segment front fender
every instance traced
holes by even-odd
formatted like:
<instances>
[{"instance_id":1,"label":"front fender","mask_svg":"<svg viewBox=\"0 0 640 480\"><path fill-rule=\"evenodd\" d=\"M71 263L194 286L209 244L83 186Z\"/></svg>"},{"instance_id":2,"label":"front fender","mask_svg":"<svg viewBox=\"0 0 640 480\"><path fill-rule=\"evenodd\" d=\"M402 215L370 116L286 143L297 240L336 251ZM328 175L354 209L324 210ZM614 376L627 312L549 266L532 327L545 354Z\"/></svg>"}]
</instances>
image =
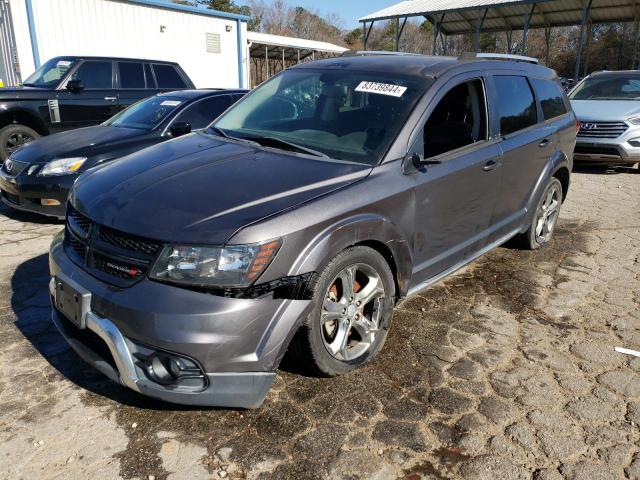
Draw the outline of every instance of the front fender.
<instances>
[{"instance_id":1,"label":"front fender","mask_svg":"<svg viewBox=\"0 0 640 480\"><path fill-rule=\"evenodd\" d=\"M386 217L375 214L360 214L355 216L343 219L329 226L316 235L303 251L297 257L291 268L290 275L298 275L313 271L321 272L331 260L340 252L353 245L365 243L381 251L392 263L391 267L395 275L398 288L398 296L402 298L407 293L412 271L411 265L412 260L409 242L404 238L395 224Z\"/></svg>"}]
</instances>

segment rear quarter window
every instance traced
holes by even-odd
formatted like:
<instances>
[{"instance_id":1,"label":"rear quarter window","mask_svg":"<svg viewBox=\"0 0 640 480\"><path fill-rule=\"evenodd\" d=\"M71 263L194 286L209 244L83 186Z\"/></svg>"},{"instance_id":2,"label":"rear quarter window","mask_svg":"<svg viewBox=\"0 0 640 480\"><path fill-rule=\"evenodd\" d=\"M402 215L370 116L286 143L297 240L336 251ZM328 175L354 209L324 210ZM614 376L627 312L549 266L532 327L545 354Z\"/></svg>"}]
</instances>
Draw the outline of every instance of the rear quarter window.
<instances>
[{"instance_id":1,"label":"rear quarter window","mask_svg":"<svg viewBox=\"0 0 640 480\"><path fill-rule=\"evenodd\" d=\"M497 95L497 103L500 122L500 131L503 136L526 128L537 123L537 111L534 96L527 78L523 76L511 76L505 75L494 77Z\"/></svg>"},{"instance_id":2,"label":"rear quarter window","mask_svg":"<svg viewBox=\"0 0 640 480\"><path fill-rule=\"evenodd\" d=\"M153 67L158 88L186 88L186 84L173 65L166 65L154 64Z\"/></svg>"},{"instance_id":3,"label":"rear quarter window","mask_svg":"<svg viewBox=\"0 0 640 480\"><path fill-rule=\"evenodd\" d=\"M531 79L536 94L540 102L545 120L548 120L562 115L568 112L565 104L563 94L559 86L556 82L549 80Z\"/></svg>"}]
</instances>

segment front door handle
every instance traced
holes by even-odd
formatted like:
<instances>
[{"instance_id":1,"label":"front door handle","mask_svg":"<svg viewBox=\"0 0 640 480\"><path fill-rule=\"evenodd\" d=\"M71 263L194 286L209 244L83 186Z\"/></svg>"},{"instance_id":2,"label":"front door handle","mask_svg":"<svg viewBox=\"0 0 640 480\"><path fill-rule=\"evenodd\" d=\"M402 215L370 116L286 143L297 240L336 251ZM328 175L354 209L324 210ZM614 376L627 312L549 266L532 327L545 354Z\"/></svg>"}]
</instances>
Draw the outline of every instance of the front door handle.
<instances>
[{"instance_id":1,"label":"front door handle","mask_svg":"<svg viewBox=\"0 0 640 480\"><path fill-rule=\"evenodd\" d=\"M496 160L490 160L486 162L486 164L481 168L486 172L491 171L496 169L500 166L500 162Z\"/></svg>"},{"instance_id":2,"label":"front door handle","mask_svg":"<svg viewBox=\"0 0 640 480\"><path fill-rule=\"evenodd\" d=\"M108 96L103 98L105 99L103 100L113 102L117 100L117 97L114 97Z\"/></svg>"},{"instance_id":3,"label":"front door handle","mask_svg":"<svg viewBox=\"0 0 640 480\"><path fill-rule=\"evenodd\" d=\"M543 148L547 146L550 142L550 140L545 138L545 139L540 142L538 146L541 148Z\"/></svg>"}]
</instances>

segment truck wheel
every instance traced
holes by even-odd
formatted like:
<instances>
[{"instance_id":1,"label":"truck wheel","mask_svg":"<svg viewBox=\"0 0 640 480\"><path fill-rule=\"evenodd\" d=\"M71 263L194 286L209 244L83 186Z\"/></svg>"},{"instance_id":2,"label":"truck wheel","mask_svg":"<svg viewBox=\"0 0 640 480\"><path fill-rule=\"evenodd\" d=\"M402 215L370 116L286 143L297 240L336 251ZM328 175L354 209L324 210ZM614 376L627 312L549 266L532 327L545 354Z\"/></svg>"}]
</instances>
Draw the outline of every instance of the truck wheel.
<instances>
[{"instance_id":1,"label":"truck wheel","mask_svg":"<svg viewBox=\"0 0 640 480\"><path fill-rule=\"evenodd\" d=\"M331 377L348 372L370 361L382 348L391 322L395 297L395 284L393 275L387 262L377 251L365 246L354 246L340 253L328 264L315 283L313 300L314 308L293 339L291 353L314 374Z\"/></svg>"},{"instance_id":2,"label":"truck wheel","mask_svg":"<svg viewBox=\"0 0 640 480\"><path fill-rule=\"evenodd\" d=\"M549 182L537 206L529 229L519 237L521 247L532 250L539 248L547 244L551 240L559 215L562 203L563 193L562 184L558 179L554 177Z\"/></svg>"},{"instance_id":3,"label":"truck wheel","mask_svg":"<svg viewBox=\"0 0 640 480\"><path fill-rule=\"evenodd\" d=\"M0 129L0 163L2 163L16 150L20 147L41 136L36 131L26 126L19 124L12 124Z\"/></svg>"}]
</instances>

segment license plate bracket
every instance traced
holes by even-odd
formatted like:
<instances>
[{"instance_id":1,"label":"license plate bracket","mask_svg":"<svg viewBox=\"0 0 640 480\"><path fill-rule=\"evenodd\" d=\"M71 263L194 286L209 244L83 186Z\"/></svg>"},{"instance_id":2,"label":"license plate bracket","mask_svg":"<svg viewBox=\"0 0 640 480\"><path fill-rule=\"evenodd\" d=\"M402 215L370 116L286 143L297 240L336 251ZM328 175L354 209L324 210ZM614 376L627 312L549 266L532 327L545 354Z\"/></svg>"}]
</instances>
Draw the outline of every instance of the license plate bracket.
<instances>
[{"instance_id":1,"label":"license plate bracket","mask_svg":"<svg viewBox=\"0 0 640 480\"><path fill-rule=\"evenodd\" d=\"M83 288L75 282L68 278L63 279L57 276L55 278L55 303L56 307L62 314L79 328L83 330L86 326L86 318L87 314L90 310L91 297L91 293Z\"/></svg>"}]
</instances>

